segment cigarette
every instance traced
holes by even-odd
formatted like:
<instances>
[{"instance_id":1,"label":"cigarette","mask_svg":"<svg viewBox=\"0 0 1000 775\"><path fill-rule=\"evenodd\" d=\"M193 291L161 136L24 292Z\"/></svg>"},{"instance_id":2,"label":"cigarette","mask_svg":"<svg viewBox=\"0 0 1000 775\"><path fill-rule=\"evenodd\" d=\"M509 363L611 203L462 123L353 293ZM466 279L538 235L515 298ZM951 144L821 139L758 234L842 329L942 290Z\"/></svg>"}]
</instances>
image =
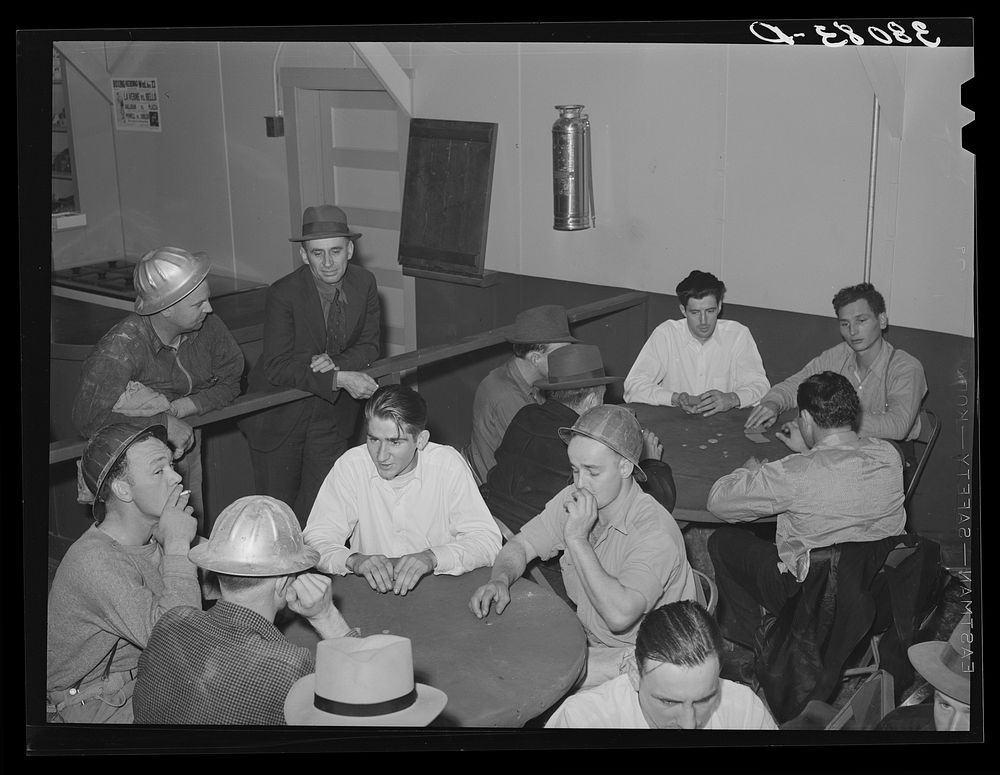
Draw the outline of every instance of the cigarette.
<instances>
[{"instance_id":1,"label":"cigarette","mask_svg":"<svg viewBox=\"0 0 1000 775\"><path fill-rule=\"evenodd\" d=\"M183 490L180 494L181 496L188 495L189 495L191 491L189 490Z\"/></svg>"}]
</instances>

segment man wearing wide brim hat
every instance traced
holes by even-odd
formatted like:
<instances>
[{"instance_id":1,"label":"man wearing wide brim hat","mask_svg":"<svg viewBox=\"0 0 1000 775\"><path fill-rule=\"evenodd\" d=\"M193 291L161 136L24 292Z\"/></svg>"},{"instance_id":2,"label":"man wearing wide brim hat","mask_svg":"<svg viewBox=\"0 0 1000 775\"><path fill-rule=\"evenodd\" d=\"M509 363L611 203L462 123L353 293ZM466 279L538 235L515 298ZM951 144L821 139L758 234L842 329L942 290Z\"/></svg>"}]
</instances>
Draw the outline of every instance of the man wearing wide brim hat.
<instances>
[{"instance_id":1,"label":"man wearing wide brim hat","mask_svg":"<svg viewBox=\"0 0 1000 775\"><path fill-rule=\"evenodd\" d=\"M548 358L551 353L578 340L570 335L566 310L560 305L544 305L519 312L514 321L507 329L506 337L513 347L513 355L502 364L494 369L480 382L474 395L471 441L463 452L469 461L478 484L485 483L489 471L495 464L494 454L515 414L525 405L541 403L543 399L533 383L548 377Z\"/></svg>"},{"instance_id":2,"label":"man wearing wide brim hat","mask_svg":"<svg viewBox=\"0 0 1000 775\"><path fill-rule=\"evenodd\" d=\"M313 397L289 403L245 417L238 423L250 445L256 490L290 504L304 527L319 487L337 459L355 440L361 406L378 385L364 370L380 357L380 305L375 277L352 260L360 233L349 228L346 214L341 208L325 204L304 209L301 228L289 240L298 244L298 258L303 264L271 285L266 297L263 351L249 375L249 391L271 391L281 388L296 388L311 393Z\"/></svg>"},{"instance_id":3,"label":"man wearing wide brim hat","mask_svg":"<svg viewBox=\"0 0 1000 775\"><path fill-rule=\"evenodd\" d=\"M913 667L935 690L931 702L898 708L886 716L876 729L884 730L970 731L971 676L976 668L974 638L969 621L963 617L953 630L947 642L934 640L911 645L908 650L908 656Z\"/></svg>"},{"instance_id":4,"label":"man wearing wide brim hat","mask_svg":"<svg viewBox=\"0 0 1000 775\"><path fill-rule=\"evenodd\" d=\"M512 420L496 453L496 465L490 470L484 494L491 512L515 534L529 520L543 511L546 503L573 479L565 445L558 428L571 426L590 408L603 404L607 385L622 381L621 377L607 376L599 347L585 344L570 344L550 354L548 361L549 376L534 383L546 398L543 404L530 404L521 408ZM643 431L643 450L639 465L646 480L641 486L669 510L673 509L676 495L671 469L659 459L663 449L654 433ZM557 559L539 564L555 590L559 593L563 584Z\"/></svg>"},{"instance_id":5,"label":"man wearing wide brim hat","mask_svg":"<svg viewBox=\"0 0 1000 775\"><path fill-rule=\"evenodd\" d=\"M196 568L186 557L197 527L179 474L172 469L172 452L167 443L167 429L159 424L140 429L121 424L106 426L90 439L78 464L78 485L80 502L91 503L94 523L67 551L55 573L48 599L47 678L48 720L76 723L131 723L133 714L132 696L139 657L161 612L176 606L200 606L201 600Z\"/></svg>"},{"instance_id":6,"label":"man wearing wide brim hat","mask_svg":"<svg viewBox=\"0 0 1000 775\"><path fill-rule=\"evenodd\" d=\"M283 705L289 689L299 678L313 672L315 662L311 650L290 643L273 624L276 613L286 608L306 618L323 639L354 634L331 600L331 579L309 571L317 561L319 552L305 545L297 519L288 505L267 496L246 496L227 507L215 522L210 540L190 549L189 557L197 566L218 575L221 598L209 611L187 607L174 609L159 619L140 661L134 696L135 722L153 724L247 724L274 725L284 723Z\"/></svg>"},{"instance_id":7,"label":"man wearing wide brim hat","mask_svg":"<svg viewBox=\"0 0 1000 775\"><path fill-rule=\"evenodd\" d=\"M598 405L584 412L571 426L559 428L573 472L573 483L560 490L501 550L493 567L490 582L476 590L469 604L476 617L485 617L494 601L500 614L510 601L509 586L523 573L527 563L538 557L548 560L562 550L561 565L566 592L573 601L590 643L586 687L604 681L627 667L625 657L633 645L641 617L656 606L677 600L696 600L696 584L679 528L668 511L633 480L646 478L638 464L643 446L643 433L632 411L621 405Z\"/></svg>"},{"instance_id":8,"label":"man wearing wide brim hat","mask_svg":"<svg viewBox=\"0 0 1000 775\"><path fill-rule=\"evenodd\" d=\"M245 356L227 327L212 311L208 276L211 262L207 255L167 246L148 251L134 267L135 311L118 322L101 338L83 364L72 416L78 432L88 438L104 425L124 423L140 427L153 423L165 426L199 524L204 522L200 433L182 418L204 414L228 405L239 395Z\"/></svg>"},{"instance_id":9,"label":"man wearing wide brim hat","mask_svg":"<svg viewBox=\"0 0 1000 775\"><path fill-rule=\"evenodd\" d=\"M286 722L290 725L369 726L400 727L429 725L441 712L447 703L447 695L440 689L414 681L411 641L407 638L388 634L379 634L359 639L340 638L318 642L315 673L303 677L291 688L284 705Z\"/></svg>"}]
</instances>

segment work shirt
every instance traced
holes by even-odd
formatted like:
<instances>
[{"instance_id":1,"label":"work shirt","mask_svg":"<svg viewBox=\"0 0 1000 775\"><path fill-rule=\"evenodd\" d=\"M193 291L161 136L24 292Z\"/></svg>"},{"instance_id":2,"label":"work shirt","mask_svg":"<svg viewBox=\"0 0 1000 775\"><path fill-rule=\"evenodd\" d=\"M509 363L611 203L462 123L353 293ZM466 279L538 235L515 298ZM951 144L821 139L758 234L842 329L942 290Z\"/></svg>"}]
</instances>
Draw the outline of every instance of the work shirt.
<instances>
[{"instance_id":1,"label":"work shirt","mask_svg":"<svg viewBox=\"0 0 1000 775\"><path fill-rule=\"evenodd\" d=\"M548 728L595 728L650 729L639 703L639 696L628 675L620 675L592 689L580 691L566 699L544 725ZM724 679L720 679L720 701L702 729L773 730L779 728L764 703L747 686Z\"/></svg>"},{"instance_id":2,"label":"work shirt","mask_svg":"<svg viewBox=\"0 0 1000 775\"><path fill-rule=\"evenodd\" d=\"M668 320L655 328L637 357L624 383L624 401L658 405L671 405L672 394L684 392L696 396L713 389L726 393L735 392L740 400L740 407L746 407L756 403L770 387L756 344L748 328L736 321L718 320L712 336L704 343L692 336L686 320Z\"/></svg>"},{"instance_id":3,"label":"work shirt","mask_svg":"<svg viewBox=\"0 0 1000 775\"><path fill-rule=\"evenodd\" d=\"M240 605L220 600L207 612L191 607L177 607L166 613L157 624L141 657L133 699L135 723L144 724L239 724L284 725L284 700L293 684L300 678L314 672L314 657L311 650L291 643L273 624L255 611Z\"/></svg>"},{"instance_id":4,"label":"work shirt","mask_svg":"<svg viewBox=\"0 0 1000 775\"><path fill-rule=\"evenodd\" d=\"M512 419L522 407L532 403L541 404L544 400L539 391L527 383L517 365L517 359L513 356L503 364L493 369L478 386L473 401L473 424L470 448L470 461L479 482L485 482L489 471L495 464L495 454Z\"/></svg>"},{"instance_id":5,"label":"work shirt","mask_svg":"<svg viewBox=\"0 0 1000 775\"><path fill-rule=\"evenodd\" d=\"M857 355L847 343L843 342L825 351L807 363L801 370L774 386L761 400L775 403L781 412L796 407L798 386L808 377L829 370L847 377L856 390L862 407L862 418L859 435L900 441L916 439L920 431L919 413L922 401L927 392L927 385L923 367L917 359L883 339L881 350L864 378L860 378Z\"/></svg>"},{"instance_id":6,"label":"work shirt","mask_svg":"<svg viewBox=\"0 0 1000 775\"><path fill-rule=\"evenodd\" d=\"M687 559L683 538L677 524L667 510L630 478L623 486L623 491L612 504L601 510L588 538L603 569L623 586L638 592L645 598L644 613L668 602L696 599L695 578ZM586 589L569 552L563 551L560 564L567 593L577 606L577 615L585 629L591 646L623 647L633 645L641 617L627 631L613 633L586 593ZM548 502L542 512L522 527L519 535L540 558L547 560L566 548L564 530L568 515L563 506L574 488L572 484L559 492Z\"/></svg>"},{"instance_id":7,"label":"work shirt","mask_svg":"<svg viewBox=\"0 0 1000 775\"><path fill-rule=\"evenodd\" d=\"M742 467L716 481L709 494L707 509L726 522L741 522L777 514L776 535L779 572L790 572L801 583L808 575L810 550L839 543L872 541L903 534L905 527L904 499L901 456L887 440L861 437L850 431L829 435L818 442L812 449L764 464L755 473Z\"/></svg>"},{"instance_id":8,"label":"work shirt","mask_svg":"<svg viewBox=\"0 0 1000 775\"><path fill-rule=\"evenodd\" d=\"M417 455L417 464L413 470L390 480L381 478L365 444L352 448L339 458L322 484L309 516L304 535L306 542L320 552L319 569L341 575L349 573L345 563L350 554L379 554L394 558L430 549L436 557L435 574L459 575L479 567L492 565L501 546L500 532L481 496L466 462L456 450L449 446L429 442Z\"/></svg>"},{"instance_id":9,"label":"work shirt","mask_svg":"<svg viewBox=\"0 0 1000 775\"><path fill-rule=\"evenodd\" d=\"M110 673L134 670L156 622L165 612L178 605L200 606L201 597L196 568L185 555L165 554L155 540L140 546L123 546L97 527L93 525L70 547L57 569L48 598L47 690L67 690L83 679L80 690L99 679L114 648Z\"/></svg>"},{"instance_id":10,"label":"work shirt","mask_svg":"<svg viewBox=\"0 0 1000 775\"><path fill-rule=\"evenodd\" d=\"M170 401L186 396L191 398L199 415L230 404L240 392L240 382L244 367L244 355L226 325L214 314L208 314L200 330L184 334L176 348L163 343L153 328L150 317L130 314L113 326L97 343L82 365L80 385L73 408L73 421L79 433L88 438L104 425L116 423L136 424L137 418L116 412L112 409L131 380L163 394ZM167 424L167 412L141 419L143 425L155 423Z\"/></svg>"}]
</instances>

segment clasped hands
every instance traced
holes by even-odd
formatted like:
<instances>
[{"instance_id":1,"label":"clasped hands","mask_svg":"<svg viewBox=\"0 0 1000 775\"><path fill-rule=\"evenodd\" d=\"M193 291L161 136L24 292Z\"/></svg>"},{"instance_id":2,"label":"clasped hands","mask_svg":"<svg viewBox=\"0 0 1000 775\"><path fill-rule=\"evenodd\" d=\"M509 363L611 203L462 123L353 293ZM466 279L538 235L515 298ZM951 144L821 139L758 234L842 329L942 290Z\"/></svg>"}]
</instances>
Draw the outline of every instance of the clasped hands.
<instances>
[{"instance_id":1,"label":"clasped hands","mask_svg":"<svg viewBox=\"0 0 1000 775\"><path fill-rule=\"evenodd\" d=\"M696 396L692 396L686 392L676 393L675 404L688 414L699 414L707 417L719 412L724 412L740 406L740 398L734 393L724 393L718 390L713 389Z\"/></svg>"},{"instance_id":2,"label":"clasped hands","mask_svg":"<svg viewBox=\"0 0 1000 775\"><path fill-rule=\"evenodd\" d=\"M402 556L394 560L383 555L367 555L356 553L349 556L345 564L350 572L365 578L373 590L383 593L392 590L394 594L405 596L407 592L415 587L420 578L432 572L436 566L437 558L429 548L421 552Z\"/></svg>"}]
</instances>

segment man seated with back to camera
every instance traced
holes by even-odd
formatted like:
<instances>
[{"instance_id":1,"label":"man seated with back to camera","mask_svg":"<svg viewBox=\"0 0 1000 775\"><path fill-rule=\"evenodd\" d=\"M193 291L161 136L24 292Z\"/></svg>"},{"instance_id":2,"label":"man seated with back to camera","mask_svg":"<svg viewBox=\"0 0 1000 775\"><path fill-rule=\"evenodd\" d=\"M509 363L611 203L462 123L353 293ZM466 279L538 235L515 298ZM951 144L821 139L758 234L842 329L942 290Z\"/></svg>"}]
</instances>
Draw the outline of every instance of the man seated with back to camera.
<instances>
[{"instance_id":1,"label":"man seated with back to camera","mask_svg":"<svg viewBox=\"0 0 1000 775\"><path fill-rule=\"evenodd\" d=\"M777 514L775 543L768 542L741 528L720 528L711 534L708 545L720 594L720 619L727 638L749 648L761 619L761 606L776 616L810 573L810 551L845 542L873 542L905 532L901 457L888 441L858 435L861 408L857 393L845 376L828 371L810 376L798 386L798 418L785 424L777 436L795 453L771 462L752 459L714 483L706 507L724 522L739 523Z\"/></svg>"},{"instance_id":2,"label":"man seated with back to camera","mask_svg":"<svg viewBox=\"0 0 1000 775\"><path fill-rule=\"evenodd\" d=\"M548 376L533 383L545 396L544 403L526 405L514 416L496 453L497 464L490 470L483 493L491 512L515 534L534 516L543 511L546 503L573 480L565 443L559 435L560 427L570 426L591 407L603 405L606 386L623 378L606 376L600 349L594 345L570 344L551 353L548 358ZM638 464L647 478L640 486L669 511L675 506L676 492L671 470L668 464L660 460L662 445L652 431L644 430L642 456ZM556 593L568 601L557 558L538 563Z\"/></svg>"},{"instance_id":3,"label":"man seated with back to camera","mask_svg":"<svg viewBox=\"0 0 1000 775\"><path fill-rule=\"evenodd\" d=\"M777 726L767 707L749 687L720 677L720 661L724 641L713 617L697 602L687 600L670 603L649 612L640 624L636 638L634 659L626 672L596 687L578 692L566 699L544 725L548 728L718 729L774 730Z\"/></svg>"},{"instance_id":4,"label":"man seated with back to camera","mask_svg":"<svg viewBox=\"0 0 1000 775\"><path fill-rule=\"evenodd\" d=\"M366 443L349 450L337 460L318 492L304 532L305 541L321 552L317 567L325 573L362 575L374 590L405 595L426 574L459 575L493 562L501 545L500 531L484 502L465 460L453 447L429 442L426 401L415 391L403 385L385 385L376 390L365 405Z\"/></svg>"},{"instance_id":5,"label":"man seated with back to camera","mask_svg":"<svg viewBox=\"0 0 1000 775\"><path fill-rule=\"evenodd\" d=\"M494 602L499 616L510 602L509 588L537 556L547 560L561 551L561 565L565 587L588 637L588 663L584 686L594 685L622 672L634 646L636 633L643 614L660 604L676 600L696 598L696 580L688 560L682 535L671 514L633 480L646 478L638 463L643 444L641 428L633 413L621 405L598 405L588 410L570 427L559 428L560 437L565 441L574 481L549 500L542 512L532 519L501 550L492 569L490 582L477 589L470 600L470 609L479 619L487 616Z\"/></svg>"}]
</instances>

